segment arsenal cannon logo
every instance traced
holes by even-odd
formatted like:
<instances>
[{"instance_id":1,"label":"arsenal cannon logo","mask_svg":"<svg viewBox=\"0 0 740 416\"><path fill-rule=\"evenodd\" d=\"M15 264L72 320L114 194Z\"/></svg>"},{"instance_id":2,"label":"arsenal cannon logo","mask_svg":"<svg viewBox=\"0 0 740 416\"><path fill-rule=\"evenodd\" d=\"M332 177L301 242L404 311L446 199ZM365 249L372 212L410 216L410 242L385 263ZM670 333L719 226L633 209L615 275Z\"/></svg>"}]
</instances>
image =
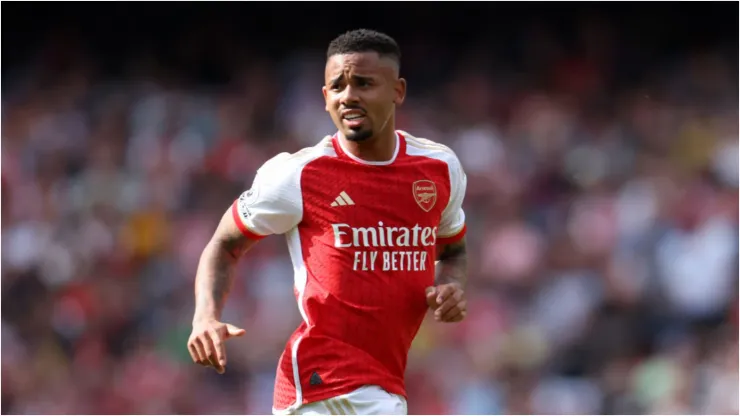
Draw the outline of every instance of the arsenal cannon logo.
<instances>
[{"instance_id":1,"label":"arsenal cannon logo","mask_svg":"<svg viewBox=\"0 0 740 416\"><path fill-rule=\"evenodd\" d=\"M437 192L435 183L429 180L418 180L413 183L413 194L416 202L424 211L429 212L434 206L437 200Z\"/></svg>"}]
</instances>

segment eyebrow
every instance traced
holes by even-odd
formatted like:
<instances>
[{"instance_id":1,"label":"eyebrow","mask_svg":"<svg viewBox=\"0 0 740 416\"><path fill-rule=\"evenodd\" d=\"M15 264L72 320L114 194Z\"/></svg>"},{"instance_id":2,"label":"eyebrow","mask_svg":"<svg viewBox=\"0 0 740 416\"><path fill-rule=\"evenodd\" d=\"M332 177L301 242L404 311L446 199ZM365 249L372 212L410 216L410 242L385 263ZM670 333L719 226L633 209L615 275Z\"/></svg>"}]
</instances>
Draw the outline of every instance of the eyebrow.
<instances>
[{"instance_id":1,"label":"eyebrow","mask_svg":"<svg viewBox=\"0 0 740 416\"><path fill-rule=\"evenodd\" d=\"M353 75L351 78L357 80L366 81L370 81L374 79L370 76ZM329 85L333 85L343 80L344 78L344 74L340 74L340 75L330 80Z\"/></svg>"}]
</instances>

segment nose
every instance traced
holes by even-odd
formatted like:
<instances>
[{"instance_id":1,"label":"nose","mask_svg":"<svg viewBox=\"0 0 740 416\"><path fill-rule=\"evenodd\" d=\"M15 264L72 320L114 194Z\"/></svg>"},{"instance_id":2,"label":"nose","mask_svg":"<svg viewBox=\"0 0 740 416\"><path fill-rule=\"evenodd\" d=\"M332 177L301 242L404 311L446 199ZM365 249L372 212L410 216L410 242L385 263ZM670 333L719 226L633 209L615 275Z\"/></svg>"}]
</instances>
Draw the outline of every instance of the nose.
<instances>
[{"instance_id":1,"label":"nose","mask_svg":"<svg viewBox=\"0 0 740 416\"><path fill-rule=\"evenodd\" d=\"M357 104L359 101L359 97L356 90L353 86L347 85L342 93L340 100L341 104L346 106L348 105Z\"/></svg>"}]
</instances>

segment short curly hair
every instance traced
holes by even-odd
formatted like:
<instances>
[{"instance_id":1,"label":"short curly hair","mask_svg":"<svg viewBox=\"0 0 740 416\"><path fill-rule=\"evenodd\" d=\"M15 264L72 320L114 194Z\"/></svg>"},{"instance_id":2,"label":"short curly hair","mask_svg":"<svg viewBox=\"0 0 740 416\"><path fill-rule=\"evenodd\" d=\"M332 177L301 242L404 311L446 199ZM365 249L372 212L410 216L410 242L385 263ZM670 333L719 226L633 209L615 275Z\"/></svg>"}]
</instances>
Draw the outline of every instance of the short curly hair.
<instances>
[{"instance_id":1,"label":"short curly hair","mask_svg":"<svg viewBox=\"0 0 740 416\"><path fill-rule=\"evenodd\" d=\"M401 53L400 49L396 41L391 37L383 33L377 31L366 29L355 29L347 32L339 36L330 42L327 52L327 59L334 55L341 54L369 52L376 52L382 57L388 57L392 59L400 66Z\"/></svg>"}]
</instances>

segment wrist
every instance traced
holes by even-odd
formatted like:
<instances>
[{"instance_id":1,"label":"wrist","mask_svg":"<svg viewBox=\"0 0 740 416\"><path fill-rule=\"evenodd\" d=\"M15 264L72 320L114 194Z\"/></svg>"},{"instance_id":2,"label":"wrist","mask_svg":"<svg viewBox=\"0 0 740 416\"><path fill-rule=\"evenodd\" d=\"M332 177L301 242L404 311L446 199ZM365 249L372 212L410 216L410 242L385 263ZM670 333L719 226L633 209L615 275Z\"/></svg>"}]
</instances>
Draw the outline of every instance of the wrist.
<instances>
[{"instance_id":1,"label":"wrist","mask_svg":"<svg viewBox=\"0 0 740 416\"><path fill-rule=\"evenodd\" d=\"M200 312L196 311L192 322L193 326L203 323L217 321L220 319L219 315L213 311L208 312L204 311L205 312Z\"/></svg>"},{"instance_id":2,"label":"wrist","mask_svg":"<svg viewBox=\"0 0 740 416\"><path fill-rule=\"evenodd\" d=\"M447 285L451 285L459 287L460 289L464 288L464 286L463 282L458 279L451 276L440 276L435 283L435 286Z\"/></svg>"}]
</instances>

